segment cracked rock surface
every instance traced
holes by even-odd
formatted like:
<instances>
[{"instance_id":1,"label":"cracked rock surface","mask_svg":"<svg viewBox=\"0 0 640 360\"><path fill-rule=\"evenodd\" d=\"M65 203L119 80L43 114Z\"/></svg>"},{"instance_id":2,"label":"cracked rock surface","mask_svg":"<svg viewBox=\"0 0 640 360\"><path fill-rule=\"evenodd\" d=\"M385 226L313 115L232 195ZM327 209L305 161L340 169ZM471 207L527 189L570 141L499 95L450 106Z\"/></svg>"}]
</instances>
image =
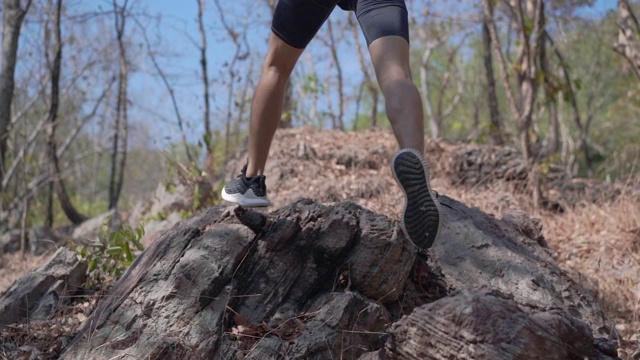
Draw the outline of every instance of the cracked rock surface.
<instances>
[{"instance_id":1,"label":"cracked rock surface","mask_svg":"<svg viewBox=\"0 0 640 360\"><path fill-rule=\"evenodd\" d=\"M555 265L531 218L510 215L499 220L442 195L442 226L433 248L425 255L403 236L396 222L348 201L323 205L304 198L269 214L235 207L215 207L173 227L150 246L104 298L62 355L62 359L97 359L127 357L153 359L423 359L480 358L501 354L501 359L535 359L540 348L559 359L584 358L613 359L614 344L604 338L608 323L591 295L575 283Z\"/></svg>"}]
</instances>

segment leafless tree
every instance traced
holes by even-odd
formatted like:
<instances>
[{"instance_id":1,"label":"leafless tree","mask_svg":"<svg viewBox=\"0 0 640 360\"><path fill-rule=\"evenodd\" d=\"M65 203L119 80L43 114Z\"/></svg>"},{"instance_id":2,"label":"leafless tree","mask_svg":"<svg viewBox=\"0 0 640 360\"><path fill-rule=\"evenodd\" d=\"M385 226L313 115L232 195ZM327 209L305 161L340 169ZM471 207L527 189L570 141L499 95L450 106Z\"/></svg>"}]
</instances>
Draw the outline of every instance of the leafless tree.
<instances>
[{"instance_id":1,"label":"leafless tree","mask_svg":"<svg viewBox=\"0 0 640 360\"><path fill-rule=\"evenodd\" d=\"M618 0L618 37L617 41L614 45L614 49L626 59L634 70L636 75L640 77L640 24L632 9L628 0Z\"/></svg>"},{"instance_id":2,"label":"leafless tree","mask_svg":"<svg viewBox=\"0 0 640 360\"><path fill-rule=\"evenodd\" d=\"M528 163L530 176L530 187L535 204L541 204L541 199L539 173L539 166L533 157L532 150L531 135L534 111L538 90L539 61L545 27L545 15L544 0L518 0L512 1L502 0L507 13L514 21L518 34L518 49L514 63L509 66L503 52L493 13L492 0L483 0L483 9L493 47L497 57L503 85L512 116L516 119L518 127L518 137L523 155ZM516 68L516 91L514 91L511 84L510 73L511 68Z\"/></svg>"},{"instance_id":3,"label":"leafless tree","mask_svg":"<svg viewBox=\"0 0 640 360\"><path fill-rule=\"evenodd\" d=\"M338 53L338 46L339 42L334 31L334 22L331 18L326 21L327 29L327 38L321 37L321 41L325 44L329 51L331 56L333 66L336 70L338 107L338 113L332 115L332 125L334 129L344 130L344 119L345 101L344 82L342 66Z\"/></svg>"},{"instance_id":4,"label":"leafless tree","mask_svg":"<svg viewBox=\"0 0 640 360\"><path fill-rule=\"evenodd\" d=\"M323 91L323 85L319 80L318 72L316 70L316 65L311 52L306 52L303 60L304 62L304 72L299 81L295 83L297 87L297 93L299 97L297 109L297 115L304 125L313 124L318 118L318 110L319 96Z\"/></svg>"},{"instance_id":5,"label":"leafless tree","mask_svg":"<svg viewBox=\"0 0 640 360\"><path fill-rule=\"evenodd\" d=\"M537 78L539 71L538 60L545 26L544 5L544 0L519 0L512 2L506 0L502 1L507 11L514 19L518 30L519 42L518 54L514 64L509 65L503 52L494 18L491 0L483 0L483 8L494 50L496 54L501 75L501 78L512 116L517 120L520 145L524 156L528 160L532 158L531 138L530 132L532 125L533 112L537 94ZM517 68L516 77L517 93L512 89L509 68ZM529 28L527 19L531 19L533 27Z\"/></svg>"},{"instance_id":6,"label":"leafless tree","mask_svg":"<svg viewBox=\"0 0 640 360\"><path fill-rule=\"evenodd\" d=\"M205 131L204 136L204 140L206 151L205 170L213 173L214 158L213 160L214 152L211 142L212 138L210 119L210 106L209 85L209 81L207 61L207 39L203 17L205 9L205 0L197 0L198 6L198 25L200 36L200 43L199 47L200 53L201 76L203 85L203 98L204 104L203 123Z\"/></svg>"},{"instance_id":7,"label":"leafless tree","mask_svg":"<svg viewBox=\"0 0 640 360\"><path fill-rule=\"evenodd\" d=\"M579 143L584 156L587 169L591 176L593 172L593 167L589 147L587 141L590 125L593 119L589 117L586 122L583 120L580 109L578 105L578 99L569 70L569 66L565 60L560 50L555 44L552 37L545 30L545 42L550 44L559 63L568 94L567 98L572 110L574 123L578 129ZM547 94L547 98L558 96L558 90L553 88L558 87L550 82L551 69L548 66L548 59L546 59L546 51L541 52L541 61L542 67L545 72L545 86ZM550 143L559 141L560 135L560 117L554 100L550 107L552 121L550 135L548 141ZM558 143L546 151L541 155L549 155L558 150Z\"/></svg>"},{"instance_id":8,"label":"leafless tree","mask_svg":"<svg viewBox=\"0 0 640 360\"><path fill-rule=\"evenodd\" d=\"M185 134L184 123L176 97L174 89L165 73L158 62L156 54L153 50L145 28L135 16L134 19L141 30L147 49L147 54L153 65L158 75L159 75L169 94L180 131L183 142L185 146L185 151L187 159L190 163L194 163L195 159L191 152L190 148L187 143L186 132ZM205 134L205 139L209 139L208 138Z\"/></svg>"},{"instance_id":9,"label":"leafless tree","mask_svg":"<svg viewBox=\"0 0 640 360\"><path fill-rule=\"evenodd\" d=\"M48 64L51 72L51 98L48 119L48 134L47 138L49 159L50 163L49 170L50 181L49 186L49 194L47 208L46 226L52 227L53 223L53 193L56 193L61 206L68 219L74 224L78 224L86 220L86 217L78 212L73 205L67 193L61 174L57 150L56 137L56 129L58 121L58 112L60 100L59 93L59 89L62 55L61 17L62 9L62 0L57 0L55 7L55 11L53 29L54 33L53 56L53 60L50 59L48 48L46 52ZM49 38L49 31L48 26L45 26L45 39Z\"/></svg>"},{"instance_id":10,"label":"leafless tree","mask_svg":"<svg viewBox=\"0 0 640 360\"><path fill-rule=\"evenodd\" d=\"M3 0L3 13L2 44L0 64L1 64L0 73L0 179L4 178L6 155L7 157L7 142L12 114L11 110L14 93L14 78L20 34L23 21L32 1L28 0L21 6L21 0ZM0 193L4 188L0 187Z\"/></svg>"},{"instance_id":11,"label":"leafless tree","mask_svg":"<svg viewBox=\"0 0 640 360\"><path fill-rule=\"evenodd\" d=\"M464 38L457 46L451 48L442 37L435 40L427 42L421 59L420 66L421 90L426 111L429 121L431 136L434 139L439 138L442 126L445 119L450 116L455 108L460 102L463 93L464 85L464 72L455 64L458 60L457 56L460 49L464 42ZM434 50L439 47L447 53L446 68L443 75L437 84L433 96L430 90L429 81L430 83L429 75L431 71L430 60ZM452 99L445 104L445 99L447 92L451 85L452 81L456 82L456 91ZM427 38L425 31L421 28L422 38Z\"/></svg>"},{"instance_id":12,"label":"leafless tree","mask_svg":"<svg viewBox=\"0 0 640 360\"><path fill-rule=\"evenodd\" d=\"M116 109L113 140L111 154L111 169L109 185L109 209L116 209L123 186L127 154L128 126L128 101L127 97L128 81L128 65L124 40L126 20L128 16L127 12L128 0L124 0L123 5L118 5L117 0L112 0L114 15L114 21L119 59L118 88L116 104Z\"/></svg>"},{"instance_id":13,"label":"leafless tree","mask_svg":"<svg viewBox=\"0 0 640 360\"><path fill-rule=\"evenodd\" d=\"M225 126L224 163L226 163L231 153L231 133L233 116L235 87L237 81L242 78L237 67L238 63L247 59L250 54L250 48L247 41L247 37L248 19L244 19L242 32L237 32L227 21L224 10L221 5L219 0L214 0L218 13L220 21L233 44L235 48L232 58L225 65L228 72L228 90Z\"/></svg>"},{"instance_id":14,"label":"leafless tree","mask_svg":"<svg viewBox=\"0 0 640 360\"><path fill-rule=\"evenodd\" d=\"M370 115L372 127L376 127L378 121L377 117L378 113L378 107L380 92L373 77L370 72L370 66L366 65L364 52L359 40L359 30L353 16L349 16L349 22L356 48L356 52L360 67L362 71L364 78L362 86L367 90L372 101ZM357 105L359 107L359 100ZM353 123L357 123L357 120Z\"/></svg>"},{"instance_id":15,"label":"leafless tree","mask_svg":"<svg viewBox=\"0 0 640 360\"><path fill-rule=\"evenodd\" d=\"M236 118L233 129L234 136L234 140L233 147L236 148L240 145L241 141L240 139L242 122L243 122L243 118L248 118L246 112L247 107L250 103L250 90L255 87L252 81L250 76L245 76L243 85L242 89L238 95L238 98L236 102L237 111ZM249 63L247 74L251 74L254 69L254 62L252 58Z\"/></svg>"},{"instance_id":16,"label":"leafless tree","mask_svg":"<svg viewBox=\"0 0 640 360\"><path fill-rule=\"evenodd\" d=\"M559 94L559 86L554 79L554 72L551 66L547 53L547 43L551 40L547 33L543 38L543 42L540 51L540 64L544 79L544 88L545 102L547 106L549 114L549 130L548 134L545 138L541 151L537 156L541 158L547 157L557 153L560 147L560 132L559 117L557 103L557 98Z\"/></svg>"},{"instance_id":17,"label":"leafless tree","mask_svg":"<svg viewBox=\"0 0 640 360\"><path fill-rule=\"evenodd\" d=\"M490 120L490 128L489 133L491 138L496 145L503 145L504 141L502 131L502 117L499 108L495 77L493 69L492 43L489 31L489 21L488 17L492 17L493 11L493 7L491 3L489 5L489 14L483 13L482 33L483 43L483 61L485 69L487 103L489 108Z\"/></svg>"}]
</instances>

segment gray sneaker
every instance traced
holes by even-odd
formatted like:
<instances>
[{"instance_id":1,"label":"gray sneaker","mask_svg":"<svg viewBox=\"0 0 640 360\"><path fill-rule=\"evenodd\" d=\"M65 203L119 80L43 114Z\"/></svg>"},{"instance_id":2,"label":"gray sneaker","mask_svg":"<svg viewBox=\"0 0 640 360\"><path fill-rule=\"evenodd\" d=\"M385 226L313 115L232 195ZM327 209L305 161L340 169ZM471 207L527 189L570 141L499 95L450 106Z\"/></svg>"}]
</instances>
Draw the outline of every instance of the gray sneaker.
<instances>
[{"instance_id":1,"label":"gray sneaker","mask_svg":"<svg viewBox=\"0 0 640 360\"><path fill-rule=\"evenodd\" d=\"M422 154L414 149L404 149L395 154L391 162L392 171L396 181L403 190L405 194L406 198L404 211L401 223L405 233L413 242L417 246L426 250L432 246L438 232L440 219L438 202L434 198L429 183L429 173L427 164Z\"/></svg>"},{"instance_id":2,"label":"gray sneaker","mask_svg":"<svg viewBox=\"0 0 640 360\"><path fill-rule=\"evenodd\" d=\"M228 182L226 184L221 192L221 195L224 200L248 207L259 207L270 206L271 204L267 196L267 190L265 182L266 177L263 175L247 178L246 173L247 165L245 165L242 170L240 175L235 179Z\"/></svg>"}]
</instances>

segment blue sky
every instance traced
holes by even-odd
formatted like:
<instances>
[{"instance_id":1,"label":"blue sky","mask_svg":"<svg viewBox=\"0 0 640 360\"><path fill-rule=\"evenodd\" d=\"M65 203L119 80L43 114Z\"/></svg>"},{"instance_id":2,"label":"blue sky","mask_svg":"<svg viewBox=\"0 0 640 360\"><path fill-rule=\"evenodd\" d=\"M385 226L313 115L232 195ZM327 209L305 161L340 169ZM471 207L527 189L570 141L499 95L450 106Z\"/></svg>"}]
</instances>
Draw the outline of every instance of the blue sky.
<instances>
[{"instance_id":1,"label":"blue sky","mask_svg":"<svg viewBox=\"0 0 640 360\"><path fill-rule=\"evenodd\" d=\"M592 7L585 7L577 12L582 16L593 18L596 18L602 15L611 10L615 10L617 7L617 0L596 0Z\"/></svg>"},{"instance_id":2,"label":"blue sky","mask_svg":"<svg viewBox=\"0 0 640 360\"><path fill-rule=\"evenodd\" d=\"M148 2L139 1L138 5L151 15L156 14L162 17L162 26L156 30L157 37L162 39L159 47L173 54L164 59L159 59L162 67L171 77L172 85L175 86L182 114L186 118L192 134L202 134L201 119L203 107L202 86L200 75L199 51L192 41L200 41L197 20L197 0L181 1L163 1ZM227 74L223 64L231 59L234 49L220 22L218 11L213 1L209 0L206 4L204 20L208 38L208 65L212 94L212 125L221 124L227 101L226 86L221 84ZM250 19L248 25L248 39L253 57L255 70L253 76L257 82L258 69L263 56L266 51L268 38L270 34L270 11L264 1L251 1L251 7L247 9L235 2L225 0L220 2L224 6L226 21L232 26L241 27L246 19ZM154 111L159 123L173 127L175 125L160 119L160 112L167 119L174 119L173 111L166 100L166 92L164 86L155 75L138 74L131 83L132 91L145 94L146 98L138 109L141 113ZM357 61L347 62L344 71L345 75L350 77L346 82L357 82L361 77ZM169 141L177 141L177 133L173 131L162 131L163 135L158 135ZM316 48L322 46L316 39L308 48L307 53L313 53ZM314 62L319 66L327 66L327 61L322 58L314 58ZM341 10L332 16L347 16ZM297 70L301 71L305 65L302 60ZM155 73L150 67L145 73ZM161 103L157 103L156 98L165 99Z\"/></svg>"}]
</instances>

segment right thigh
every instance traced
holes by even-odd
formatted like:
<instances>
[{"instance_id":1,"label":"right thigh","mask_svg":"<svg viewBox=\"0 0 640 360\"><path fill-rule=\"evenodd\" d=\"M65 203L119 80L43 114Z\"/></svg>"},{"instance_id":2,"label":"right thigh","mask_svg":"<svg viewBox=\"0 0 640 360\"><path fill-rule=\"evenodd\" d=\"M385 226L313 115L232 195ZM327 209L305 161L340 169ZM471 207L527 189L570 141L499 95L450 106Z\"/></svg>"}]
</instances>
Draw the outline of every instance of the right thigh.
<instances>
[{"instance_id":1,"label":"right thigh","mask_svg":"<svg viewBox=\"0 0 640 360\"><path fill-rule=\"evenodd\" d=\"M369 46L378 39L390 36L398 36L409 42L409 34L408 15L405 0L356 0L355 7L356 16L360 24L368 45Z\"/></svg>"},{"instance_id":2,"label":"right thigh","mask_svg":"<svg viewBox=\"0 0 640 360\"><path fill-rule=\"evenodd\" d=\"M280 38L288 44L299 49L304 49L309 43L329 16L337 4L338 0L279 0L275 10L272 25L272 31Z\"/></svg>"}]
</instances>

